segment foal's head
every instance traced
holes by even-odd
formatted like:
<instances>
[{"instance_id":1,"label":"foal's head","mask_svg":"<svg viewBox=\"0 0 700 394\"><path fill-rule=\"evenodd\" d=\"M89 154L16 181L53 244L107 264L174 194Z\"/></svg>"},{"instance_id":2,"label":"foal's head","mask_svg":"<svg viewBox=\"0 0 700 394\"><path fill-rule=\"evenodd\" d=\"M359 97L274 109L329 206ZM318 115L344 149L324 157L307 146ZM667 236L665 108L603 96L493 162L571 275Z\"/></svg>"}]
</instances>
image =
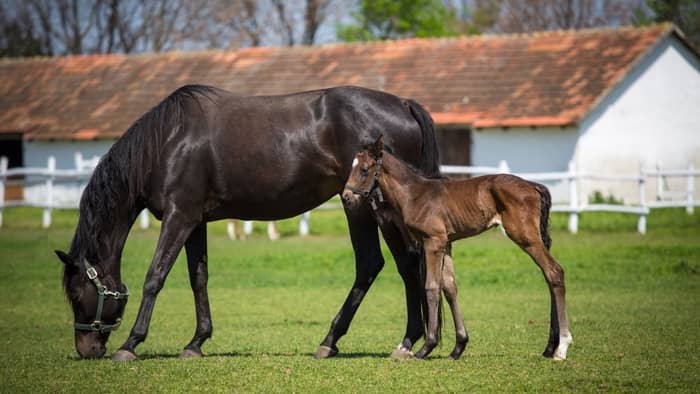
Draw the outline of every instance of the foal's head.
<instances>
[{"instance_id":1,"label":"foal's head","mask_svg":"<svg viewBox=\"0 0 700 394\"><path fill-rule=\"evenodd\" d=\"M128 290L124 284L115 280L114 276L100 271L100 267L94 267L86 260L78 261L73 257L61 251L56 251L57 256L65 264L64 279L64 286L74 314L75 344L78 354L83 358L98 358L103 356L106 350L106 343L112 330L118 328L127 302Z\"/></svg>"},{"instance_id":2,"label":"foal's head","mask_svg":"<svg viewBox=\"0 0 700 394\"><path fill-rule=\"evenodd\" d=\"M342 194L342 199L346 205L353 205L358 203L360 199L369 197L378 186L378 180L382 169L383 137L381 134L376 141L357 154L352 163L352 167L350 175L346 183L345 188Z\"/></svg>"}]
</instances>

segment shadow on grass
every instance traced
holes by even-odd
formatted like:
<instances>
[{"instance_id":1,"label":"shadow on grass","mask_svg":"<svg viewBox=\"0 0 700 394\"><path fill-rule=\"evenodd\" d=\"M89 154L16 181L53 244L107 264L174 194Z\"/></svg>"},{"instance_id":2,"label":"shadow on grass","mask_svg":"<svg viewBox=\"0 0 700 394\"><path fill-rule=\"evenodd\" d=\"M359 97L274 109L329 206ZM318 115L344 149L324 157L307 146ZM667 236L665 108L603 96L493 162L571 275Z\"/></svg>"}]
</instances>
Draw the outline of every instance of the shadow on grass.
<instances>
[{"instance_id":1,"label":"shadow on grass","mask_svg":"<svg viewBox=\"0 0 700 394\"><path fill-rule=\"evenodd\" d=\"M303 356L313 360L315 354L310 352L301 353L265 352L258 353L256 352L220 352L218 353L207 353L201 358L212 358L216 357L231 358L247 358L264 357L268 356L273 357L296 357ZM390 354L383 352L357 352L355 353L341 353L336 355L331 359L355 359L366 358L389 359ZM138 355L136 361L164 359L180 359L180 353L145 353ZM98 359L85 359L81 358L76 355L71 355L66 357L67 361L80 362L85 362L105 360L111 360L112 355L106 355Z\"/></svg>"}]
</instances>

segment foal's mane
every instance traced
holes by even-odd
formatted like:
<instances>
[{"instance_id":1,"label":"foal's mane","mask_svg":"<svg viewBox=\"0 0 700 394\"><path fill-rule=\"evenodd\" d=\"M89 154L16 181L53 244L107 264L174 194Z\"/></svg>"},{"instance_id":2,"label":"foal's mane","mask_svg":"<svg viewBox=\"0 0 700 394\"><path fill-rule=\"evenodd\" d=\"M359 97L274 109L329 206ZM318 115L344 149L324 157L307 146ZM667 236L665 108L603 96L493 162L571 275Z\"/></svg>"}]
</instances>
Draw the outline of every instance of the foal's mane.
<instances>
[{"instance_id":1,"label":"foal's mane","mask_svg":"<svg viewBox=\"0 0 700 394\"><path fill-rule=\"evenodd\" d=\"M383 149L385 153L388 153L396 160L401 163L411 171L420 176L427 179L434 179L438 180L443 179L448 179L442 175L439 171L439 166L437 172L426 173L426 172L422 170L407 162L401 158L394 154L393 149L388 145L384 145ZM367 147L365 150L369 150Z\"/></svg>"},{"instance_id":2,"label":"foal's mane","mask_svg":"<svg viewBox=\"0 0 700 394\"><path fill-rule=\"evenodd\" d=\"M135 219L135 210L143 208L144 204L142 200L154 163L158 163L162 146L169 136L179 132L183 126L183 102L187 99L192 99L201 106L199 99L203 97L213 101L219 93L215 88L198 85L188 85L179 88L133 123L120 139L115 142L96 167L81 197L78 223L69 254L77 263L86 259L94 265L100 265L99 252L102 240L100 236L112 231L113 224L126 218ZM64 288L68 291L68 264L64 273Z\"/></svg>"}]
</instances>

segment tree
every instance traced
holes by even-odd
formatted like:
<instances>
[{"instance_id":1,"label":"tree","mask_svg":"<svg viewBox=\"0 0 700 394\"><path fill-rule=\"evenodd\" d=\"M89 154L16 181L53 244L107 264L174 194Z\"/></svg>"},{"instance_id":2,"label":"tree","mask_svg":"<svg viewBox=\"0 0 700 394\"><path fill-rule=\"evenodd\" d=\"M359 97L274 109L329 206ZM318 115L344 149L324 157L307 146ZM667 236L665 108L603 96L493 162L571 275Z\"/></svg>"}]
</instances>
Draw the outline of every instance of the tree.
<instances>
[{"instance_id":1,"label":"tree","mask_svg":"<svg viewBox=\"0 0 700 394\"><path fill-rule=\"evenodd\" d=\"M651 12L651 16L640 7L635 16L635 23L642 25L661 22L669 22L673 23L681 29L689 40L696 48L700 48L700 0L647 0L646 5Z\"/></svg>"},{"instance_id":2,"label":"tree","mask_svg":"<svg viewBox=\"0 0 700 394\"><path fill-rule=\"evenodd\" d=\"M435 37L456 35L454 28L456 20L454 12L450 10L439 0L361 0L359 12L352 13L355 20L353 24L340 25L337 30L337 35L340 40L347 41L357 41L380 40L413 37Z\"/></svg>"},{"instance_id":3,"label":"tree","mask_svg":"<svg viewBox=\"0 0 700 394\"><path fill-rule=\"evenodd\" d=\"M508 33L516 33L562 29L577 29L625 24L630 22L634 13L636 0L601 1L597 0L503 0L498 18L494 26L497 31Z\"/></svg>"},{"instance_id":4,"label":"tree","mask_svg":"<svg viewBox=\"0 0 700 394\"><path fill-rule=\"evenodd\" d=\"M9 14L9 10L0 3L0 57L25 57L45 55L50 55L50 49L45 46L32 21L31 16L26 10L16 10L17 14L13 15Z\"/></svg>"}]
</instances>

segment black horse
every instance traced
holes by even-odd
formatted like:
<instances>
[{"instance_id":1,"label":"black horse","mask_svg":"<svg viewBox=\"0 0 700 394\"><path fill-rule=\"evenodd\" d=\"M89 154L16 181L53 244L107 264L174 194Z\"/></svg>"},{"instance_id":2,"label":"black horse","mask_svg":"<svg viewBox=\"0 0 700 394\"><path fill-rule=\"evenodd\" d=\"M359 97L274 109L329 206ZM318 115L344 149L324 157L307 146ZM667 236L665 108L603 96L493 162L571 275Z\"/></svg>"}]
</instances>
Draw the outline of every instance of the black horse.
<instances>
[{"instance_id":1,"label":"black horse","mask_svg":"<svg viewBox=\"0 0 700 394\"><path fill-rule=\"evenodd\" d=\"M213 87L189 85L177 90L135 122L100 161L81 199L79 220L69 253L56 252L65 265L63 284L74 313L76 350L82 358L103 357L110 331L120 324L128 293L120 276L121 254L128 233L139 212L146 207L162 222L160 236L143 288L143 296L136 320L128 338L113 358L118 361L136 359L134 348L146 338L156 298L181 248L185 245L190 281L194 296L197 322L194 336L180 356L201 356L201 345L213 334L207 290L206 222L227 218L273 220L295 216L313 208L342 191L356 152L375 141L381 129L396 155L428 174L439 174L438 156L433 122L428 113L417 103L385 93L356 87L340 87L280 96L241 97ZM320 359L337 354L336 342L345 334L360 303L383 266L377 228L381 228L405 284L408 320L404 339L397 349L407 354L423 333L421 302L422 286L418 272L418 256L405 244L397 224L382 221L378 227L376 212L366 206L345 208L356 262L356 276L353 286L316 354Z\"/></svg>"}]
</instances>

